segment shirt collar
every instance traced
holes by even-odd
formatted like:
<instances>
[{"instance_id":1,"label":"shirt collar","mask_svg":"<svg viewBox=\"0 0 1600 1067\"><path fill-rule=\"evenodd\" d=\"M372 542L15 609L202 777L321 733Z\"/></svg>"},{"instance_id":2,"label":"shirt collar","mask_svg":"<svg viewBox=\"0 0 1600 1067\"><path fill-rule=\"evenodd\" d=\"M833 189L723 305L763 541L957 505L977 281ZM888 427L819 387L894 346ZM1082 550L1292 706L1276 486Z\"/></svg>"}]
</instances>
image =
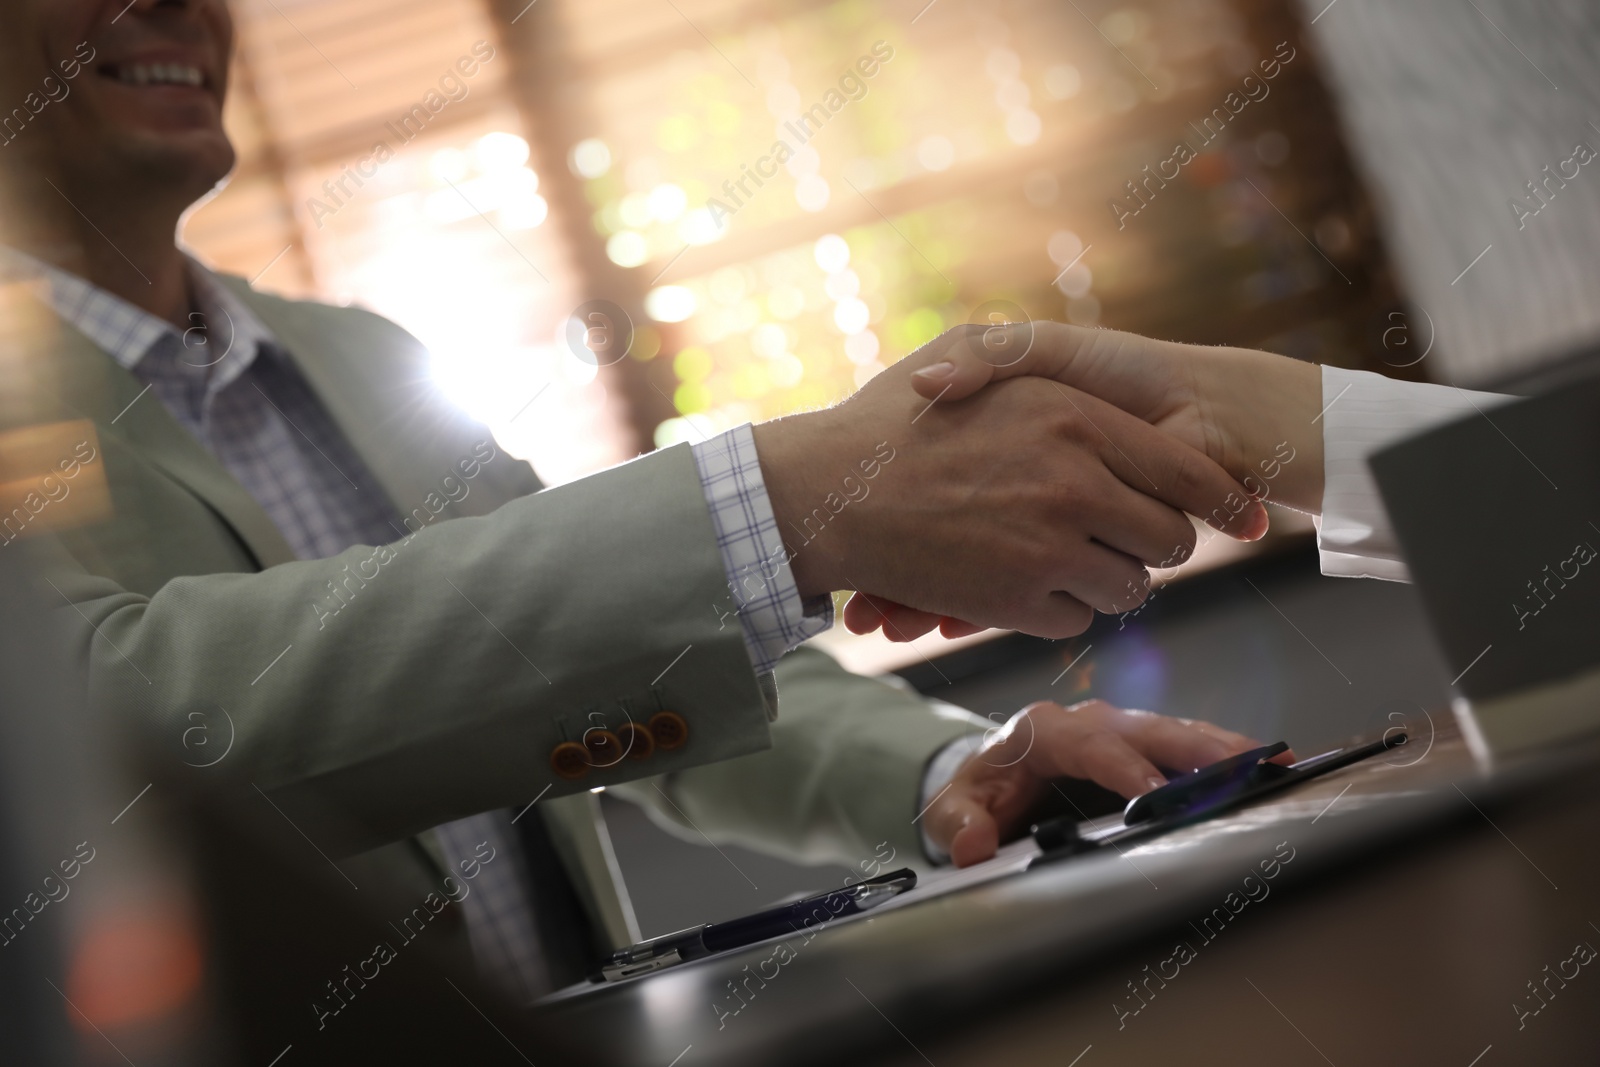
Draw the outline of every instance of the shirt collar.
<instances>
[{"instance_id":1,"label":"shirt collar","mask_svg":"<svg viewBox=\"0 0 1600 1067\"><path fill-rule=\"evenodd\" d=\"M210 381L213 389L223 388L251 364L262 347L278 343L268 327L209 270L185 254L189 277L198 309L189 316L193 325L184 331L106 291L79 276L16 249L0 246L0 280L32 282L41 286L40 297L62 318L110 355L120 366L131 371L164 339L177 343L185 351L179 358L196 367L217 366Z\"/></svg>"}]
</instances>

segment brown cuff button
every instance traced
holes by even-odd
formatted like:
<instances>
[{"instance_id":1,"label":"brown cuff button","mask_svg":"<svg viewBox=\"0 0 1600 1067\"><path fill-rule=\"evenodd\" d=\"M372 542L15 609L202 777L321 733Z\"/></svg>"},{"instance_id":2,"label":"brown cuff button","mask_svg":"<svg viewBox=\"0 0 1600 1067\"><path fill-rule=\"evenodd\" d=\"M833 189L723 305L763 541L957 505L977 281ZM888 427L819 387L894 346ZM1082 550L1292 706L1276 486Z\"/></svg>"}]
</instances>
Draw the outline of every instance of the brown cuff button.
<instances>
[{"instance_id":1,"label":"brown cuff button","mask_svg":"<svg viewBox=\"0 0 1600 1067\"><path fill-rule=\"evenodd\" d=\"M596 728L585 731L583 742L591 766L602 769L613 766L621 761L625 753L625 749L617 734L605 728Z\"/></svg>"},{"instance_id":2,"label":"brown cuff button","mask_svg":"<svg viewBox=\"0 0 1600 1067\"><path fill-rule=\"evenodd\" d=\"M622 749L630 759L638 761L647 759L653 754L656 743L649 730L645 727L630 721L620 725L616 732L621 743Z\"/></svg>"},{"instance_id":3,"label":"brown cuff button","mask_svg":"<svg viewBox=\"0 0 1600 1067\"><path fill-rule=\"evenodd\" d=\"M648 727L656 746L663 750L669 751L681 747L688 740L688 727L686 721L679 715L670 711L661 711L650 718Z\"/></svg>"},{"instance_id":4,"label":"brown cuff button","mask_svg":"<svg viewBox=\"0 0 1600 1067\"><path fill-rule=\"evenodd\" d=\"M589 752L583 745L569 741L558 744L551 752L550 764L555 774L562 778L570 780L582 779L588 772L590 764Z\"/></svg>"}]
</instances>

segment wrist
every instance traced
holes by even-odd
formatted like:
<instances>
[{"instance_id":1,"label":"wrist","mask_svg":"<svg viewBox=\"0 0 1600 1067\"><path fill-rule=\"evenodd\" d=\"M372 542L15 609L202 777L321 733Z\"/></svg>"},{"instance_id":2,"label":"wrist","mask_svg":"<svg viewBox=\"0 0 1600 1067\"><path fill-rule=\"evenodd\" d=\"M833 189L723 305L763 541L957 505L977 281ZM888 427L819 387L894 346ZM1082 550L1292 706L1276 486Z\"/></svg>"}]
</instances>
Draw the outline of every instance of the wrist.
<instances>
[{"instance_id":1,"label":"wrist","mask_svg":"<svg viewBox=\"0 0 1600 1067\"><path fill-rule=\"evenodd\" d=\"M1313 515L1320 511L1324 477L1321 366L1252 349L1223 349L1196 360L1196 390L1209 431L1214 436L1217 461L1255 495Z\"/></svg>"},{"instance_id":2,"label":"wrist","mask_svg":"<svg viewBox=\"0 0 1600 1067\"><path fill-rule=\"evenodd\" d=\"M777 526L799 594L804 599L827 594L846 586L839 563L843 557L839 519L823 505L829 491L822 483L836 432L827 410L794 415L752 427L758 457Z\"/></svg>"}]
</instances>

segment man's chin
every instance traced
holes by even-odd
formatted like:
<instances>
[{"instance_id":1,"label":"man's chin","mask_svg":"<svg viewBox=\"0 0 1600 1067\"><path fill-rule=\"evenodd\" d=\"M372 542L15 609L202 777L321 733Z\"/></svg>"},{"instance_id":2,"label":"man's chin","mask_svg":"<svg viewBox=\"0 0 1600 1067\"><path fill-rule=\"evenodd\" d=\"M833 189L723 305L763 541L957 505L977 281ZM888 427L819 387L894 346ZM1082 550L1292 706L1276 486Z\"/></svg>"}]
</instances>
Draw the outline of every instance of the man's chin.
<instances>
[{"instance_id":1,"label":"man's chin","mask_svg":"<svg viewBox=\"0 0 1600 1067\"><path fill-rule=\"evenodd\" d=\"M236 162L236 154L227 137L218 131L170 132L129 134L123 138L117 155L121 160L109 168L108 173L125 172L130 180L137 182L140 174L147 180L157 180L169 189L176 188L184 190L192 200L201 198L227 177Z\"/></svg>"}]
</instances>

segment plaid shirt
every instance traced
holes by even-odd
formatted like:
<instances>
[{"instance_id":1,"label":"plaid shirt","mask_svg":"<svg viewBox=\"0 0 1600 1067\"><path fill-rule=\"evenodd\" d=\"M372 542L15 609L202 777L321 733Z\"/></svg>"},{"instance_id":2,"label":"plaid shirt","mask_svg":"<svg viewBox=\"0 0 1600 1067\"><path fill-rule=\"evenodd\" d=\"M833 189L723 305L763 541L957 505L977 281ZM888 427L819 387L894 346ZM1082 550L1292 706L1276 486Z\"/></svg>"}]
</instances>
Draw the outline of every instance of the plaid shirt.
<instances>
[{"instance_id":1,"label":"plaid shirt","mask_svg":"<svg viewBox=\"0 0 1600 1067\"><path fill-rule=\"evenodd\" d=\"M327 558L355 544L384 545L405 532L391 503L267 327L204 268L191 263L190 280L197 307L185 332L84 280L16 251L0 247L0 280L44 282L43 297L54 310L144 383L148 391L223 464L265 511L300 558ZM693 448L733 598L729 610L710 604L707 609L738 616L755 670L769 671L784 652L831 625L831 600L803 605L786 562L748 424ZM484 863L471 893L461 900L475 957L486 976L514 996L530 999L550 988L518 862ZM517 838L507 812L489 812L438 827L436 833L452 870L472 859L479 844L520 859Z\"/></svg>"},{"instance_id":2,"label":"plaid shirt","mask_svg":"<svg viewBox=\"0 0 1600 1067\"><path fill-rule=\"evenodd\" d=\"M738 617L748 649L757 672L769 672L785 652L832 626L832 597L822 596L803 602L796 587L762 475L749 423L692 447L728 579L730 598L726 604L712 607L724 624L729 616Z\"/></svg>"}]
</instances>

